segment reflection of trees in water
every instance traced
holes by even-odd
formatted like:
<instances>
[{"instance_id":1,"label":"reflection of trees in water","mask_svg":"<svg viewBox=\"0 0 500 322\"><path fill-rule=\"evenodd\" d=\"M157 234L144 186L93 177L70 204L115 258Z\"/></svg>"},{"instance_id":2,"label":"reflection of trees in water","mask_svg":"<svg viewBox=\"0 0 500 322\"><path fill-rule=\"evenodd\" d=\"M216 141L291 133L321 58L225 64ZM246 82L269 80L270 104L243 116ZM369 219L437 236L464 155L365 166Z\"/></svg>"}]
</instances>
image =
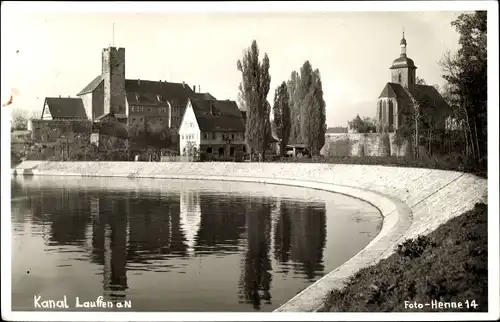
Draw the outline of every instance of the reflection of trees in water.
<instances>
[{"instance_id":1,"label":"reflection of trees in water","mask_svg":"<svg viewBox=\"0 0 500 322\"><path fill-rule=\"evenodd\" d=\"M197 239L195 251L198 255L205 252L216 253L223 253L236 250L240 239L245 229L245 203L241 201L241 197L228 195L224 196L208 194L201 194L200 199L201 219Z\"/></svg>"},{"instance_id":2,"label":"reflection of trees in water","mask_svg":"<svg viewBox=\"0 0 500 322\"><path fill-rule=\"evenodd\" d=\"M126 269L127 257L127 234L128 200L119 199L103 200L103 203L109 210L107 221L107 231L104 239L105 243L104 247L105 257L104 276L103 285L105 298L109 298L112 300L123 300L126 296L125 290L128 288L127 283Z\"/></svg>"},{"instance_id":3,"label":"reflection of trees in water","mask_svg":"<svg viewBox=\"0 0 500 322\"><path fill-rule=\"evenodd\" d=\"M307 205L293 204L290 207L291 226L290 224L291 238L291 247L290 258L294 263L300 265L295 265L298 270L311 280L323 274L324 267L323 262L323 252L326 241L326 212L324 204Z\"/></svg>"},{"instance_id":4,"label":"reflection of trees in water","mask_svg":"<svg viewBox=\"0 0 500 322\"><path fill-rule=\"evenodd\" d=\"M29 191L32 208L32 222L44 225L48 223L50 227L50 233L49 242L55 245L83 245L86 237L86 228L90 221L90 217L89 206L85 193L69 189L63 189L47 193L40 191Z\"/></svg>"},{"instance_id":5,"label":"reflection of trees in water","mask_svg":"<svg viewBox=\"0 0 500 322\"><path fill-rule=\"evenodd\" d=\"M271 207L267 199L261 198L248 198L245 203L246 209L245 217L247 230L247 246L240 283L239 298L247 303L251 303L255 310L259 310L263 300L267 303L271 303L271 299L270 288L272 276L270 271L272 270L271 263L269 256L270 247L271 215Z\"/></svg>"},{"instance_id":6,"label":"reflection of trees in water","mask_svg":"<svg viewBox=\"0 0 500 322\"><path fill-rule=\"evenodd\" d=\"M291 241L291 219L290 217L293 211L293 207L291 207L289 203L285 201L281 201L279 204L278 215L274 230L274 255L275 259L279 262L288 262L290 257Z\"/></svg>"},{"instance_id":7,"label":"reflection of trees in water","mask_svg":"<svg viewBox=\"0 0 500 322\"><path fill-rule=\"evenodd\" d=\"M152 199L141 199L131 200L130 205L130 215L129 259L138 263L155 259L161 259L168 254L172 255L185 256L187 249L184 243L184 235L181 229L180 216L180 200L178 194L173 196L162 196L162 200Z\"/></svg>"}]
</instances>

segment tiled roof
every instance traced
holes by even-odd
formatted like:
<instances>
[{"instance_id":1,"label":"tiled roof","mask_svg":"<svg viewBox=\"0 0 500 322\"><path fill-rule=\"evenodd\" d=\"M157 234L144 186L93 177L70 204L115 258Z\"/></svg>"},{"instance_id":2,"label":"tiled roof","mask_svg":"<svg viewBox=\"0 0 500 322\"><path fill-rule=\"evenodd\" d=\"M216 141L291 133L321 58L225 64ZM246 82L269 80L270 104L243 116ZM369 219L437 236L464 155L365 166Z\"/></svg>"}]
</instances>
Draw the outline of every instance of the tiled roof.
<instances>
[{"instance_id":1,"label":"tiled roof","mask_svg":"<svg viewBox=\"0 0 500 322\"><path fill-rule=\"evenodd\" d=\"M449 106L442 96L440 94L433 86L425 85L416 85L412 87L410 93L417 101L422 107L436 108L446 114L449 110ZM412 101L405 90L401 84L395 83L387 83L380 95L379 98L387 97L390 98L398 98L406 107L412 106Z\"/></svg>"},{"instance_id":2,"label":"tiled roof","mask_svg":"<svg viewBox=\"0 0 500 322\"><path fill-rule=\"evenodd\" d=\"M48 107L51 115L53 119L59 118L57 119L65 118L67 119L72 118L87 119L87 117L83 103L81 98L74 98L52 97L46 97L44 107L45 109L45 103Z\"/></svg>"},{"instance_id":3,"label":"tiled roof","mask_svg":"<svg viewBox=\"0 0 500 322\"><path fill-rule=\"evenodd\" d=\"M426 85L416 85L411 92L412 96L416 99L423 108L430 108L437 109L439 113L435 114L437 117L446 115L450 113L451 109L448 104L434 86Z\"/></svg>"},{"instance_id":4,"label":"tiled roof","mask_svg":"<svg viewBox=\"0 0 500 322\"><path fill-rule=\"evenodd\" d=\"M191 104L201 131L214 132L218 131L239 132L245 132L245 125L241 113L238 108L236 102L228 100L224 101L216 100L206 100L192 99Z\"/></svg>"},{"instance_id":5,"label":"tiled roof","mask_svg":"<svg viewBox=\"0 0 500 322\"><path fill-rule=\"evenodd\" d=\"M98 75L95 79L91 81L88 85L77 94L77 96L83 95L94 91L103 80L102 76L100 75Z\"/></svg>"},{"instance_id":6,"label":"tiled roof","mask_svg":"<svg viewBox=\"0 0 500 322\"><path fill-rule=\"evenodd\" d=\"M154 81L137 80L127 79L125 83L125 89L127 93L128 105L145 104L165 104L167 100L173 105L179 105L184 106L187 104L188 98L194 97L194 93L190 87L186 84Z\"/></svg>"},{"instance_id":7,"label":"tiled roof","mask_svg":"<svg viewBox=\"0 0 500 322\"><path fill-rule=\"evenodd\" d=\"M178 105L185 106L189 97L208 99L216 99L208 93L194 93L190 87L187 84L155 81L142 80L126 79L125 82L125 89L128 103L132 105L142 104L149 105L147 104L161 105L166 104L167 101L174 105ZM92 92L96 89L103 80L102 76L100 74L76 95L81 95Z\"/></svg>"},{"instance_id":8,"label":"tiled roof","mask_svg":"<svg viewBox=\"0 0 500 322\"><path fill-rule=\"evenodd\" d=\"M216 100L216 98L209 93L208 92L206 93L194 93L194 97L192 97L196 99L209 100Z\"/></svg>"}]
</instances>

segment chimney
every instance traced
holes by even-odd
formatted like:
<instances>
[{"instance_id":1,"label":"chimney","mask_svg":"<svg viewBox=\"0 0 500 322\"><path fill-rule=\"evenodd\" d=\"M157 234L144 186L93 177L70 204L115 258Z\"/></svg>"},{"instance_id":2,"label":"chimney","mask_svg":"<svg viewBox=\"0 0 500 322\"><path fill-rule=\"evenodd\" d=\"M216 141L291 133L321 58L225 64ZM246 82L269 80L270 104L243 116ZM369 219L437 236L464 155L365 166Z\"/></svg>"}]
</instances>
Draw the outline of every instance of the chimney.
<instances>
[{"instance_id":1,"label":"chimney","mask_svg":"<svg viewBox=\"0 0 500 322\"><path fill-rule=\"evenodd\" d=\"M198 92L201 93L201 87L202 86L198 85Z\"/></svg>"},{"instance_id":2,"label":"chimney","mask_svg":"<svg viewBox=\"0 0 500 322\"><path fill-rule=\"evenodd\" d=\"M184 89L185 87L185 82L183 80L182 85Z\"/></svg>"},{"instance_id":3,"label":"chimney","mask_svg":"<svg viewBox=\"0 0 500 322\"><path fill-rule=\"evenodd\" d=\"M61 95L59 95L59 98L61 98Z\"/></svg>"},{"instance_id":4,"label":"chimney","mask_svg":"<svg viewBox=\"0 0 500 322\"><path fill-rule=\"evenodd\" d=\"M210 109L210 115L214 115L214 109L213 102L210 101L209 103Z\"/></svg>"},{"instance_id":5,"label":"chimney","mask_svg":"<svg viewBox=\"0 0 500 322\"><path fill-rule=\"evenodd\" d=\"M138 81L138 85L140 85L140 79L138 79L137 83Z\"/></svg>"},{"instance_id":6,"label":"chimney","mask_svg":"<svg viewBox=\"0 0 500 322\"><path fill-rule=\"evenodd\" d=\"M194 85L193 88L193 92L196 93L196 85Z\"/></svg>"}]
</instances>

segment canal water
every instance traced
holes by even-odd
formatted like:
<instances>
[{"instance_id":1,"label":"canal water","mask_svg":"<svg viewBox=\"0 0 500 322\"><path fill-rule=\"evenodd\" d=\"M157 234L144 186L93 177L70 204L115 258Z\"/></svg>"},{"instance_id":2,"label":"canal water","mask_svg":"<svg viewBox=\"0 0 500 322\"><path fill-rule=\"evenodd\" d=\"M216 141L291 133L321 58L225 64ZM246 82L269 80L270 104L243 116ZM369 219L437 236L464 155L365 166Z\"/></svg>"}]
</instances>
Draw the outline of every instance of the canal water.
<instances>
[{"instance_id":1,"label":"canal water","mask_svg":"<svg viewBox=\"0 0 500 322\"><path fill-rule=\"evenodd\" d=\"M12 310L35 310L47 300L65 300L70 310L97 310L75 307L77 296L79 304L95 302L100 295L106 303L114 303L113 310L120 304L132 306L126 310L149 311L199 312L272 311L364 248L379 232L382 222L379 212L368 203L343 195L305 188L252 183L139 179L120 178L20 177L11 180L12 230Z\"/></svg>"}]
</instances>

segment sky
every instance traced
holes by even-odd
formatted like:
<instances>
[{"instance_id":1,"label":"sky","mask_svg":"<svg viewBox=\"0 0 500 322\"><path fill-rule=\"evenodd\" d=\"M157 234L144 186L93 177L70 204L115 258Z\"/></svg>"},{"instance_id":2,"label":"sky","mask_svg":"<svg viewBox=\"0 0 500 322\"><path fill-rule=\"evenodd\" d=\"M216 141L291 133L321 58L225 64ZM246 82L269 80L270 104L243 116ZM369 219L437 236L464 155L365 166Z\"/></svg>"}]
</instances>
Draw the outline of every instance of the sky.
<instances>
[{"instance_id":1,"label":"sky","mask_svg":"<svg viewBox=\"0 0 500 322\"><path fill-rule=\"evenodd\" d=\"M2 84L5 77L10 88L2 87L2 104L7 90L14 94L13 109L24 109L41 113L45 97L58 96L73 97L101 72L101 51L113 43L113 22L114 26L114 46L126 48L126 79L184 82L191 86L201 86L201 92L209 92L217 98L236 100L241 76L236 67L237 61L251 44L252 40L256 40L262 56L266 52L270 59L271 88L267 99L273 103L275 88L282 82L288 80L293 70L298 70L307 59L321 73L328 126L345 126L355 115L374 117L377 99L389 77L389 68L400 53L400 41L404 27L408 55L417 65L417 76L426 80L428 84L443 84L442 73L438 62L445 52L458 50L458 35L450 23L463 12L456 11L360 12L273 12L267 13L167 12L101 12L89 10L85 12L32 12L13 10L6 16L2 9Z\"/></svg>"}]
</instances>

